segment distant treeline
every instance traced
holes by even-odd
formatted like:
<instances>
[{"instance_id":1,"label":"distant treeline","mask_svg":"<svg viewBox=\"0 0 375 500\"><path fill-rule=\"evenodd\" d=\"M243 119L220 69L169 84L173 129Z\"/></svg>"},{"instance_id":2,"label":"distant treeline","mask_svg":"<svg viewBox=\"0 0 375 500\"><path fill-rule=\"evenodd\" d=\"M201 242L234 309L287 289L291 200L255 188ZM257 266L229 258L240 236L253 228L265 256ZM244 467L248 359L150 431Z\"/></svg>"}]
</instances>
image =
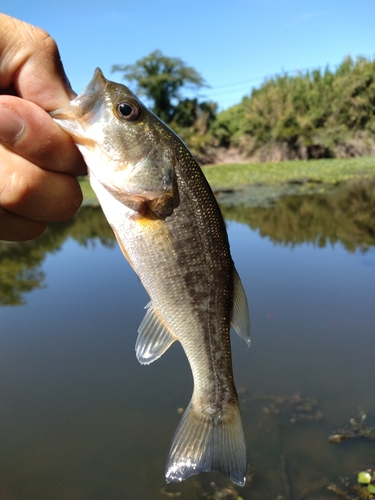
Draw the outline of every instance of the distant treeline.
<instances>
[{"instance_id":1,"label":"distant treeline","mask_svg":"<svg viewBox=\"0 0 375 500\"><path fill-rule=\"evenodd\" d=\"M375 62L361 57L354 60L348 56L335 71L329 69L312 71L295 76L279 75L264 82L261 87L253 90L250 96L243 98L242 102L216 115L207 106L197 114L197 120L187 128L178 123L172 125L202 162L214 161L217 148L235 150L244 158L259 161L271 161L276 160L345 157L351 157L375 154Z\"/></svg>"}]
</instances>

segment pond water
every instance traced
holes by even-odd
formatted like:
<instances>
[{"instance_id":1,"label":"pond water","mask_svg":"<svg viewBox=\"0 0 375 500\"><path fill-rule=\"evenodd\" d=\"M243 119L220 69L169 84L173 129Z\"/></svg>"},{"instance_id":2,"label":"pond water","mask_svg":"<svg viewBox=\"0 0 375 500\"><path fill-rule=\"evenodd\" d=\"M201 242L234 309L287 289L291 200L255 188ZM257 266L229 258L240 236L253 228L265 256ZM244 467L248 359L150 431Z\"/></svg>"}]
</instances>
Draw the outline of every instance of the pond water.
<instances>
[{"instance_id":1,"label":"pond water","mask_svg":"<svg viewBox=\"0 0 375 500\"><path fill-rule=\"evenodd\" d=\"M374 375L375 331L375 186L354 185L331 194L283 198L266 207L223 205L233 257L247 293L252 323L252 345L249 350L234 333L232 340L235 379L240 396L251 480L244 488L228 489L230 482L215 473L193 477L180 484L165 485L164 468L170 442L180 417L177 409L186 407L192 394L192 376L181 346L174 344L159 361L144 367L136 360L134 346L148 296L121 253L99 208L84 207L72 221L53 226L38 240L21 244L0 243L0 500L78 500L235 498L239 495L244 499L325 499L336 498L326 487L346 476L355 481L357 471L375 467L374 441L353 438L333 445L328 438L354 418L358 422L365 413L367 426L375 425Z\"/></svg>"}]
</instances>

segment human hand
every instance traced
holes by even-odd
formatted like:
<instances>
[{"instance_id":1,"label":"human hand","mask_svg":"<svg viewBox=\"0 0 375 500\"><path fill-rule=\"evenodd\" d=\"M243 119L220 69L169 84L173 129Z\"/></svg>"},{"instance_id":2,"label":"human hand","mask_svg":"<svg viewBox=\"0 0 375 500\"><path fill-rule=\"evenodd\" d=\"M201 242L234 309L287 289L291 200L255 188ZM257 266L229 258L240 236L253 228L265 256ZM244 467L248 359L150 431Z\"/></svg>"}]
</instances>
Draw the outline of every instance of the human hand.
<instances>
[{"instance_id":1,"label":"human hand","mask_svg":"<svg viewBox=\"0 0 375 500\"><path fill-rule=\"evenodd\" d=\"M86 167L80 154L70 137L53 120L47 112L65 106L75 95L71 89L63 69L56 44L52 38L43 30L0 13L0 240L19 241L35 238L43 232L48 222L65 220L71 217L80 206L82 199L82 194L75 176L85 173Z\"/></svg>"}]
</instances>

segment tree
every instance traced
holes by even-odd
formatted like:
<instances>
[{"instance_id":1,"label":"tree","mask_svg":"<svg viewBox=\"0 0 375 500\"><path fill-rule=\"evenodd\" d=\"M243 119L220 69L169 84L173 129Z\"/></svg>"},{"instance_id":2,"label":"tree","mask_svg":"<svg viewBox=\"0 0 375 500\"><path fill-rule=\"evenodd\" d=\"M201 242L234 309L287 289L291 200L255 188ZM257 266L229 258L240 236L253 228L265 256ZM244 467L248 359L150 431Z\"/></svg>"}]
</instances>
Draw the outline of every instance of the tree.
<instances>
[{"instance_id":1,"label":"tree","mask_svg":"<svg viewBox=\"0 0 375 500\"><path fill-rule=\"evenodd\" d=\"M188 66L179 58L171 58L163 55L160 50L156 50L147 56L139 60L134 64L124 65L112 65L112 72L119 71L123 73L123 78L128 81L135 81L137 86L136 92L149 98L153 101L152 111L168 124L172 121L178 102L182 99L181 92L182 87L196 90L203 86L207 86L204 80L198 72L193 68Z\"/></svg>"}]
</instances>

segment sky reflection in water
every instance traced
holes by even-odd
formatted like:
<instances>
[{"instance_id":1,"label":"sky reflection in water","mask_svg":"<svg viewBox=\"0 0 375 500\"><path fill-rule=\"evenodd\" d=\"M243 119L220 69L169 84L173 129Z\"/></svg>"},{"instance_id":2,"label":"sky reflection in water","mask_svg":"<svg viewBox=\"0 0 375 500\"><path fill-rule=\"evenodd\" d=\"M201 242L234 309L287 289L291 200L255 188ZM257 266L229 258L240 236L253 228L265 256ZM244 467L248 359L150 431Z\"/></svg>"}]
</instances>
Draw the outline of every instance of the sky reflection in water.
<instances>
[{"instance_id":1,"label":"sky reflection in water","mask_svg":"<svg viewBox=\"0 0 375 500\"><path fill-rule=\"evenodd\" d=\"M57 249L41 260L40 269L44 274L43 287L25 294L26 305L1 307L0 315L0 499L129 499L168 498L159 493L164 484L164 467L170 441L179 419L177 409L188 405L192 389L191 373L182 349L176 344L157 362L145 367L138 365L134 350L136 335L148 298L139 281L109 236L104 245L98 239L78 237L71 226ZM255 483L241 491L242 498L265 499L288 493L294 498L332 498L325 488L329 482L372 466L375 458L372 444L361 441L333 445L328 443L328 434L364 409L374 421L374 376L373 367L375 308L375 249L349 251L339 242L320 248L317 243L276 244L270 236L261 238L259 229L228 220L228 231L234 260L247 292L252 322L252 345L249 349L233 334L233 359L236 382L243 400L242 410L250 464L255 470ZM296 393L316 398L324 419L288 424L289 412L273 415L263 411L270 402L259 402L256 398L274 395L290 396ZM204 498L195 485L196 477L182 484L169 486L168 492L182 491L183 498ZM202 475L203 485L209 489L209 481L224 482L216 474Z\"/></svg>"}]
</instances>

